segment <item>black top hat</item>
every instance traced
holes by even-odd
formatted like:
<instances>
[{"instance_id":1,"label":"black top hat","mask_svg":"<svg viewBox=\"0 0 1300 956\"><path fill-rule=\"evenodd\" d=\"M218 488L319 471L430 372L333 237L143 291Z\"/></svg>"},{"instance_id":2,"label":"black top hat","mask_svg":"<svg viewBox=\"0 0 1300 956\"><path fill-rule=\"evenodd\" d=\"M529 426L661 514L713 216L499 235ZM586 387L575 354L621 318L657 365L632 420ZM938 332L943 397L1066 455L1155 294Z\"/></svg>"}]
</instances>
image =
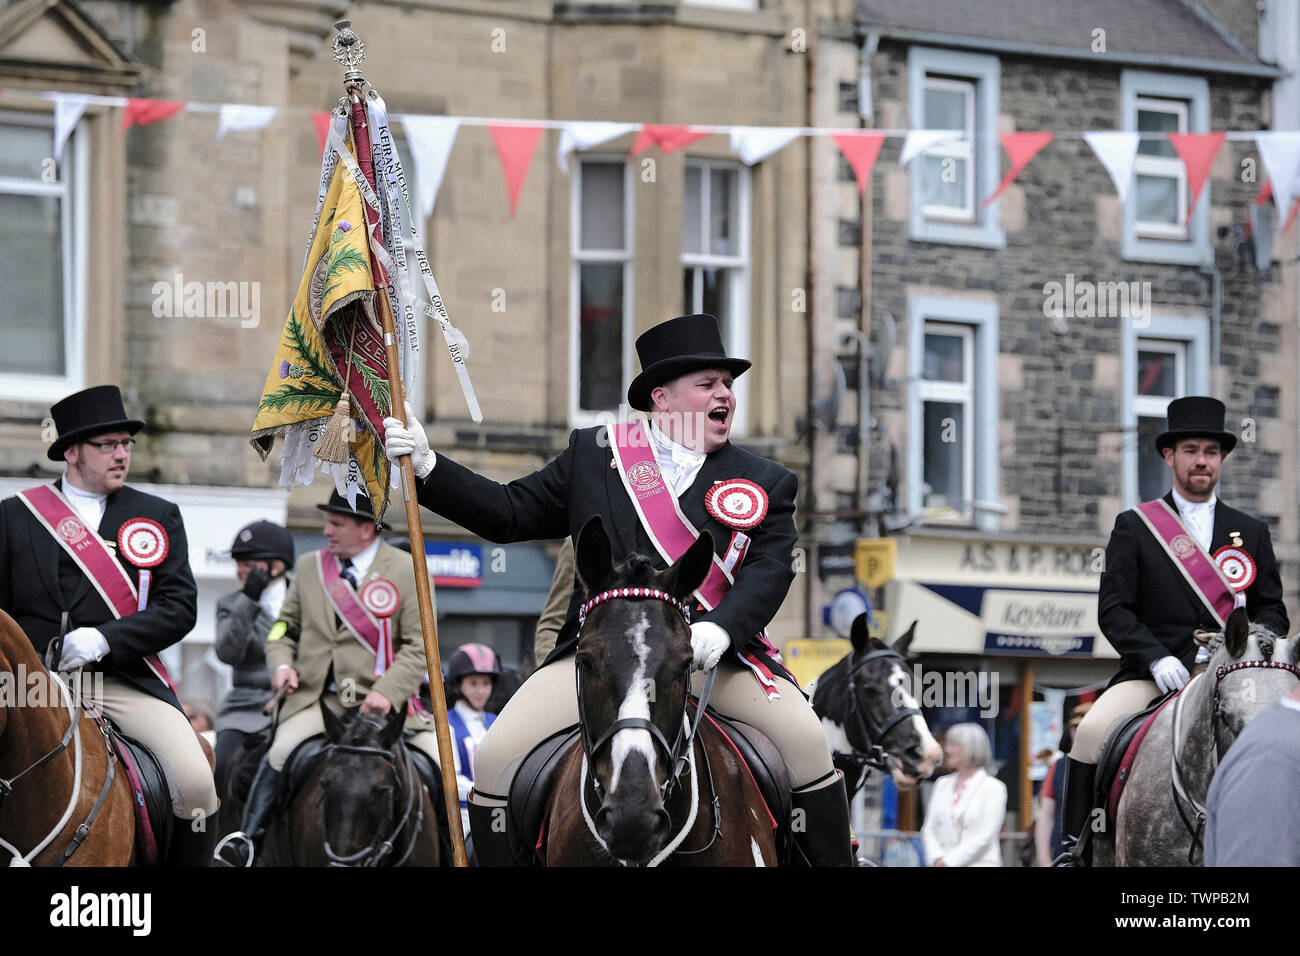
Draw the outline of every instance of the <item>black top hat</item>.
<instances>
[{"instance_id":1,"label":"black top hat","mask_svg":"<svg viewBox=\"0 0 1300 956\"><path fill-rule=\"evenodd\" d=\"M637 339L636 346L643 370L632 382L628 391L628 402L635 410L648 411L652 405L650 395L653 389L680 376L699 369L722 368L737 377L751 367L750 360L727 357L716 317L708 314L696 314L670 319L648 330Z\"/></svg>"},{"instance_id":2,"label":"black top hat","mask_svg":"<svg viewBox=\"0 0 1300 956\"><path fill-rule=\"evenodd\" d=\"M1206 438L1219 441L1224 456L1232 451L1237 442L1236 436L1224 430L1226 409L1222 402L1214 398L1205 396L1190 396L1172 400L1167 409L1168 429L1156 437L1156 449L1161 452L1167 447L1172 448L1181 440L1189 438Z\"/></svg>"},{"instance_id":3,"label":"black top hat","mask_svg":"<svg viewBox=\"0 0 1300 956\"><path fill-rule=\"evenodd\" d=\"M75 443L93 438L97 435L124 429L133 435L145 427L145 421L127 417L119 388L113 384L88 388L67 397L51 406L51 414L59 436L47 450L47 459L57 462L63 461L63 451Z\"/></svg>"},{"instance_id":4,"label":"black top hat","mask_svg":"<svg viewBox=\"0 0 1300 956\"><path fill-rule=\"evenodd\" d=\"M332 494L327 504L319 504L315 507L319 510L344 515L360 521L366 521L377 524L380 529L388 529L387 525L381 522L376 522L371 501L364 492L358 492L356 498L357 507L354 511L349 505L347 499L335 490Z\"/></svg>"}]
</instances>

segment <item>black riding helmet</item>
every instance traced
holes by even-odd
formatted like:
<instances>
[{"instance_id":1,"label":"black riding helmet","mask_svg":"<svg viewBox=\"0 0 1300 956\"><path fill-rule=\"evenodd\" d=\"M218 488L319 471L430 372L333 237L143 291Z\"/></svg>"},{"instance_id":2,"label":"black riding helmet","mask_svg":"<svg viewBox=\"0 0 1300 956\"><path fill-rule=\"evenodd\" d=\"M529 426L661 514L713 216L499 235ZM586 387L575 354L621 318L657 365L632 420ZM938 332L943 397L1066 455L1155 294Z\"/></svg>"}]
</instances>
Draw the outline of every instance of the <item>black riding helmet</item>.
<instances>
[{"instance_id":1,"label":"black riding helmet","mask_svg":"<svg viewBox=\"0 0 1300 956\"><path fill-rule=\"evenodd\" d=\"M284 562L287 569L294 565L295 551L292 535L283 527L267 520L260 520L247 525L237 533L230 550L231 557L237 560L267 560L278 559Z\"/></svg>"},{"instance_id":2,"label":"black riding helmet","mask_svg":"<svg viewBox=\"0 0 1300 956\"><path fill-rule=\"evenodd\" d=\"M461 679L472 674L480 673L488 676L495 682L499 679L501 672L499 659L494 651L485 645L477 643L471 643L460 646L448 659L446 679L454 688Z\"/></svg>"}]
</instances>

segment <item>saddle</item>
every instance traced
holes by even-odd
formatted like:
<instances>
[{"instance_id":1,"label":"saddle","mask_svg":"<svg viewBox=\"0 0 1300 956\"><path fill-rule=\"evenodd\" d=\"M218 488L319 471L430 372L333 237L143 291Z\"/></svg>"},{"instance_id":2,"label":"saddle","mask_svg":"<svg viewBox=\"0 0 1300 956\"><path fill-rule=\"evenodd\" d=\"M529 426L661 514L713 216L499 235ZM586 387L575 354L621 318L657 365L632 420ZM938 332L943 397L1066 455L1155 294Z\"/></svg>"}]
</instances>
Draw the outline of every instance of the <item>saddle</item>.
<instances>
[{"instance_id":1,"label":"saddle","mask_svg":"<svg viewBox=\"0 0 1300 956\"><path fill-rule=\"evenodd\" d=\"M139 741L123 733L112 720L92 707L86 707L85 711L92 717L113 745L121 773L125 776L131 791L131 802L135 817L135 837L142 864L146 866L159 866L166 858L172 832L174 816L172 809L170 790L162 767L156 756Z\"/></svg>"},{"instance_id":2,"label":"saddle","mask_svg":"<svg viewBox=\"0 0 1300 956\"><path fill-rule=\"evenodd\" d=\"M1162 695L1142 710L1120 722L1104 741L1099 753L1095 781L1094 807L1105 807L1107 814L1108 832L1113 832L1119 801L1140 746L1159 713L1176 695Z\"/></svg>"},{"instance_id":3,"label":"saddle","mask_svg":"<svg viewBox=\"0 0 1300 956\"><path fill-rule=\"evenodd\" d=\"M515 860L521 867L540 864L550 812L555 772L562 758L579 738L579 727L575 724L549 736L531 750L517 771L509 791L506 818L507 833ZM792 835L785 821L791 820L792 800L784 760L768 738L751 725L722 717L710 709L706 711L707 718L731 747L760 792L777 834L778 855L784 866L791 858Z\"/></svg>"}]
</instances>

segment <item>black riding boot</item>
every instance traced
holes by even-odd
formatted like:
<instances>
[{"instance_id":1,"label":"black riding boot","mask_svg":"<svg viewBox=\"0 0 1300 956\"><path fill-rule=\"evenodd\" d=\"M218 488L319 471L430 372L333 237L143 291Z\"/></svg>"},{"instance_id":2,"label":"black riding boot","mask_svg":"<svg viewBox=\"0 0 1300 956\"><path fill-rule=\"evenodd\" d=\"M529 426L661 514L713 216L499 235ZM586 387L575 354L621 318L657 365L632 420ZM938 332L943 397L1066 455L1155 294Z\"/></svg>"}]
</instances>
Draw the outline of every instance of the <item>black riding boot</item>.
<instances>
[{"instance_id":1,"label":"black riding boot","mask_svg":"<svg viewBox=\"0 0 1300 956\"><path fill-rule=\"evenodd\" d=\"M517 865L504 824L505 806L481 806L470 799L467 806L477 867L512 867Z\"/></svg>"},{"instance_id":2,"label":"black riding boot","mask_svg":"<svg viewBox=\"0 0 1300 956\"><path fill-rule=\"evenodd\" d=\"M200 867L205 868L211 866L213 858L213 848L220 832L220 810L207 817L201 830L195 830L194 825L196 821L185 817L173 817L171 836L165 862L167 867Z\"/></svg>"},{"instance_id":3,"label":"black riding boot","mask_svg":"<svg viewBox=\"0 0 1300 956\"><path fill-rule=\"evenodd\" d=\"M1062 841L1063 851L1053 862L1054 867L1086 867L1091 865L1091 835L1089 824L1095 801L1095 780L1096 766L1065 757L1067 761L1064 782L1064 800L1062 824Z\"/></svg>"},{"instance_id":4,"label":"black riding boot","mask_svg":"<svg viewBox=\"0 0 1300 956\"><path fill-rule=\"evenodd\" d=\"M793 820L791 826L795 843L811 867L845 867L854 865L847 793L842 775L831 784L809 791L796 791L792 793Z\"/></svg>"},{"instance_id":5,"label":"black riding boot","mask_svg":"<svg viewBox=\"0 0 1300 956\"><path fill-rule=\"evenodd\" d=\"M228 865L240 867L251 867L257 847L265 833L267 817L277 795L280 772L272 769L265 760L260 766L252 782L244 810L242 829L226 836L219 842L213 854L214 860Z\"/></svg>"}]
</instances>

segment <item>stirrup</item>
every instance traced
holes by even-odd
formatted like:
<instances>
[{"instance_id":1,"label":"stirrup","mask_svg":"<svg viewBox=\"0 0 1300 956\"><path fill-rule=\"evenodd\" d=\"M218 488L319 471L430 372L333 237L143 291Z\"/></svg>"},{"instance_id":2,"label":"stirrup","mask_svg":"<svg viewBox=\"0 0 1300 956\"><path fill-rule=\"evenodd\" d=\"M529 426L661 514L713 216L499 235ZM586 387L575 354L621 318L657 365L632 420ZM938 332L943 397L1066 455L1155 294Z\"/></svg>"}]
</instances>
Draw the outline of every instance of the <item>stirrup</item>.
<instances>
[{"instance_id":1,"label":"stirrup","mask_svg":"<svg viewBox=\"0 0 1300 956\"><path fill-rule=\"evenodd\" d=\"M214 863L222 866L234 868L252 868L256 847L253 839L241 830L226 835L220 839L214 848L212 858ZM246 849L246 856L238 849L234 850L235 858L241 862L230 863L222 854L226 847L234 847L236 843L241 843Z\"/></svg>"}]
</instances>

